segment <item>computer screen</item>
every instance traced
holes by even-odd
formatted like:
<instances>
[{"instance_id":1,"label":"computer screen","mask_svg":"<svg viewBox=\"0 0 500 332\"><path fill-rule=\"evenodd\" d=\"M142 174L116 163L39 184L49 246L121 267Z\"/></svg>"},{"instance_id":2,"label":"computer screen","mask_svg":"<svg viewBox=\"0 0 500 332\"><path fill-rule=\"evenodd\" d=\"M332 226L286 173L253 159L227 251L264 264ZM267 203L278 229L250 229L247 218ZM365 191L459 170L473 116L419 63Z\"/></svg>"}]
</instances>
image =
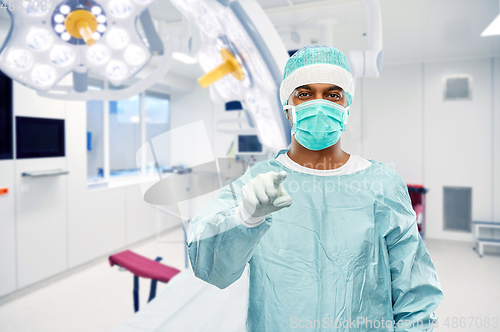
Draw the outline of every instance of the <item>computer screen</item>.
<instances>
[{"instance_id":1,"label":"computer screen","mask_svg":"<svg viewBox=\"0 0 500 332\"><path fill-rule=\"evenodd\" d=\"M258 136L254 135L239 135L238 138L238 152L241 153L258 153L262 152L262 146L260 142L259 141Z\"/></svg>"},{"instance_id":2,"label":"computer screen","mask_svg":"<svg viewBox=\"0 0 500 332\"><path fill-rule=\"evenodd\" d=\"M33 158L58 157L65 157L65 143L64 120L60 119L54 119L27 117L16 117L16 159Z\"/></svg>"},{"instance_id":3,"label":"computer screen","mask_svg":"<svg viewBox=\"0 0 500 332\"><path fill-rule=\"evenodd\" d=\"M2 96L0 99L0 160L5 159L13 159L13 132L12 115L13 111L12 104L12 80L7 76L0 71L0 89Z\"/></svg>"}]
</instances>

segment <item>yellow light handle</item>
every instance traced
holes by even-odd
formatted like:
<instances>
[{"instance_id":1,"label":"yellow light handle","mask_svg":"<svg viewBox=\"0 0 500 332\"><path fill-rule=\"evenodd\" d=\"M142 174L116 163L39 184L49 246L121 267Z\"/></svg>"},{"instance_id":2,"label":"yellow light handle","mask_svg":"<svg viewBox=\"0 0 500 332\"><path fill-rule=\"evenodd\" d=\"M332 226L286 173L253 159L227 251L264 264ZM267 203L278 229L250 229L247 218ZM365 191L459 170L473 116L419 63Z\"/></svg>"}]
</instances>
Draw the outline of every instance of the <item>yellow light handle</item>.
<instances>
[{"instance_id":1,"label":"yellow light handle","mask_svg":"<svg viewBox=\"0 0 500 332\"><path fill-rule=\"evenodd\" d=\"M76 25L76 27L80 34L82 38L86 43L88 46L92 46L96 43L95 39L92 36L92 31L90 28L89 24L85 21L79 21Z\"/></svg>"},{"instance_id":2,"label":"yellow light handle","mask_svg":"<svg viewBox=\"0 0 500 332\"><path fill-rule=\"evenodd\" d=\"M224 62L197 80L202 87L202 88L206 88L217 81L229 74L231 74L238 80L242 80L244 76L239 64L232 54L226 49L221 49L221 55L224 61Z\"/></svg>"},{"instance_id":3,"label":"yellow light handle","mask_svg":"<svg viewBox=\"0 0 500 332\"><path fill-rule=\"evenodd\" d=\"M235 71L235 68L233 64L230 60L227 60L209 72L207 73L202 77L198 80L199 84L204 88L205 88L219 80L229 74L230 74Z\"/></svg>"},{"instance_id":4,"label":"yellow light handle","mask_svg":"<svg viewBox=\"0 0 500 332\"><path fill-rule=\"evenodd\" d=\"M95 16L89 11L82 9L77 9L68 14L65 21L65 27L67 31L71 36L75 38L84 40L88 46L91 46L97 42L91 35L97 30L98 23Z\"/></svg>"}]
</instances>

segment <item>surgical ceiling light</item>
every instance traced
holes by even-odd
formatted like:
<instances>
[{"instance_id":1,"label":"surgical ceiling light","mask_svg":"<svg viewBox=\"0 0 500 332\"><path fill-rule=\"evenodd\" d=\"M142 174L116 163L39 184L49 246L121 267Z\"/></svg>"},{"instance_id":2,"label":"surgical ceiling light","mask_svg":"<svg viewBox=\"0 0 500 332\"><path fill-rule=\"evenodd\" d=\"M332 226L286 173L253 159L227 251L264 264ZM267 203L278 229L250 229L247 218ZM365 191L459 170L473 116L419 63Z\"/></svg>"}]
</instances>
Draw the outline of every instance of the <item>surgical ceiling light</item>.
<instances>
[{"instance_id":1,"label":"surgical ceiling light","mask_svg":"<svg viewBox=\"0 0 500 332\"><path fill-rule=\"evenodd\" d=\"M155 0L111 0L107 1L95 0L53 0L46 6L37 6L37 1L20 0L15 10L9 10L12 20L11 30L0 51L0 69L10 77L27 86L41 92L51 90L67 73L74 72L73 78L82 82L74 82L75 92L86 92L87 71L90 70L101 75L115 86L119 86L125 81L138 73L150 60L153 53L161 55L163 51L162 41L154 43L148 39L149 47L143 41L136 28L136 21L140 20L147 37L154 35L151 31L152 23L147 9Z\"/></svg>"},{"instance_id":2,"label":"surgical ceiling light","mask_svg":"<svg viewBox=\"0 0 500 332\"><path fill-rule=\"evenodd\" d=\"M282 71L289 56L281 39L266 14L255 0L171 0L172 4L184 14L185 18L197 26L201 36L202 44L196 55L197 60L205 74L199 81L202 87L210 86L222 101L227 102L237 100L241 102L247 119L247 124L252 135L258 135L260 142L271 151L277 151L288 146L290 129L278 97L278 91L282 76ZM239 126L231 132L236 135L241 134L242 130Z\"/></svg>"}]
</instances>

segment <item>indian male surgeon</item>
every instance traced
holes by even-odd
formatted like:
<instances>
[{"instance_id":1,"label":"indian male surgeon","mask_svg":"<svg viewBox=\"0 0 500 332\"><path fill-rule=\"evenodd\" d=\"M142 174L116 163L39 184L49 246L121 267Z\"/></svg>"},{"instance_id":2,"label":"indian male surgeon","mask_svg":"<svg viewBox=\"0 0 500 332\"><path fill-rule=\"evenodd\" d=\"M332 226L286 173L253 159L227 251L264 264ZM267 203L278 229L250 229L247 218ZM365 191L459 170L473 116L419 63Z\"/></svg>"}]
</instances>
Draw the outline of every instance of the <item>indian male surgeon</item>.
<instances>
[{"instance_id":1,"label":"indian male surgeon","mask_svg":"<svg viewBox=\"0 0 500 332\"><path fill-rule=\"evenodd\" d=\"M416 218L405 183L399 174L380 162L347 153L341 149L340 136L345 129L354 93L354 84L346 57L336 48L321 46L311 46L300 49L287 61L280 89L280 97L292 130L292 141L288 148L280 151L272 158L255 165L233 183L222 188L216 199L202 208L193 219L187 242L192 269L197 277L222 289L236 281L249 263L249 299L246 325L248 331L258 332L294 331L304 329L308 331L432 331L437 319L434 313L443 296L433 262L417 230Z\"/></svg>"}]
</instances>

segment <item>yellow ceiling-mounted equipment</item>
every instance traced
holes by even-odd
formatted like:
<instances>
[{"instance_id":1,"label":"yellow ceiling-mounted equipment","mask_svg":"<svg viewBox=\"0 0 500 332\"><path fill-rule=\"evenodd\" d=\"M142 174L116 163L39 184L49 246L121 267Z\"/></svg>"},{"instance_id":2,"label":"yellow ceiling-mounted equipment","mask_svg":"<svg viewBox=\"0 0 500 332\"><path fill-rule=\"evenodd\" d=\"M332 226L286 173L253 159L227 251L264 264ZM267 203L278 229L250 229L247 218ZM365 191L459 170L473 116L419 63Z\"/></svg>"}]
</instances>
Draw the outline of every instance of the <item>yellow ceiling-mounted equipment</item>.
<instances>
[{"instance_id":1,"label":"yellow ceiling-mounted equipment","mask_svg":"<svg viewBox=\"0 0 500 332\"><path fill-rule=\"evenodd\" d=\"M240 65L231 52L227 48L222 48L220 53L223 61L224 62L206 74L198 80L199 83L204 89L227 75L231 74L239 81L243 80L244 76L243 72Z\"/></svg>"},{"instance_id":2,"label":"yellow ceiling-mounted equipment","mask_svg":"<svg viewBox=\"0 0 500 332\"><path fill-rule=\"evenodd\" d=\"M83 9L79 9L69 13L65 20L64 25L68 33L73 37L77 39L83 39L89 47L93 45L97 42L92 35L97 31L98 23L96 18L90 11Z\"/></svg>"}]
</instances>

